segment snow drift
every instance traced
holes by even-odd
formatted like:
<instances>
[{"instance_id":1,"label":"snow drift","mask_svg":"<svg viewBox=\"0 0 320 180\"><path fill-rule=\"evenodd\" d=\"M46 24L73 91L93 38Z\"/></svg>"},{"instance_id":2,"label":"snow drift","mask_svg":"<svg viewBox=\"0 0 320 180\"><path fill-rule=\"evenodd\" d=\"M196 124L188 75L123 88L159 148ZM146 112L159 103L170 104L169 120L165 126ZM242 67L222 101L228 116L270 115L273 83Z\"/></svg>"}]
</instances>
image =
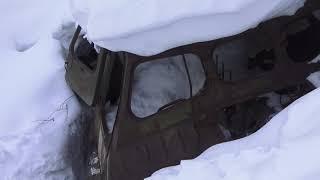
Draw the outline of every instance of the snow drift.
<instances>
[{"instance_id":1,"label":"snow drift","mask_svg":"<svg viewBox=\"0 0 320 180\"><path fill-rule=\"evenodd\" d=\"M5 180L32 179L75 179L70 165L66 161L65 150L72 120L78 115L79 109L77 102L74 98L69 99L73 95L64 80L64 63L59 42L55 38L62 39L70 33L53 35L54 30L64 20L69 21L67 1L37 0L24 1L14 0L2 0L0 4L1 35L0 40L1 67L0 76L1 83L0 104L0 178ZM115 51L124 50L143 55L155 54L175 46L201 41L214 39L238 33L256 25L261 21L272 17L287 14L292 14L303 5L304 0L231 0L227 1L217 0L205 0L201 2L188 0L176 2L166 0L132 1L118 0L114 1L82 0L72 0L73 13L83 27L87 30L89 38L95 41L99 45ZM151 179L163 179L178 178L186 180L203 178L212 179L217 175L218 179L222 177L232 177L237 173L239 179L256 173L257 180L265 172L268 176L277 175L284 178L286 174L296 175L296 179L301 177L319 179L318 156L314 153L319 151L319 138L316 106L320 107L317 101L320 94L317 90L301 100L278 116L262 130L246 139L220 145L211 148L198 158L193 161L183 161L182 165L164 170L155 174ZM194 176L190 175L188 171L191 167ZM196 173L197 169L201 168L202 172ZM275 174L269 172L275 169Z\"/></svg>"},{"instance_id":2,"label":"snow drift","mask_svg":"<svg viewBox=\"0 0 320 180\"><path fill-rule=\"evenodd\" d=\"M320 89L317 89L301 98L277 115L263 128L251 136L235 141L214 146L210 148L194 160L188 160L184 161L178 166L162 169L146 180L207 180L211 179L220 180L246 180L250 179L267 180L271 179L276 180L288 179L293 180L320 179L320 168L319 164L320 160L318 153L320 150L320 97Z\"/></svg>"},{"instance_id":3,"label":"snow drift","mask_svg":"<svg viewBox=\"0 0 320 180\"><path fill-rule=\"evenodd\" d=\"M111 1L93 0L71 0L71 5L75 19L86 30L88 38L98 45L113 51L126 51L145 56L153 55L178 46L204 41L212 40L223 37L234 35L254 27L261 22L270 18L283 15L292 15L298 9L304 5L305 0L227 0L204 0L200 1L190 0L179 1L163 0L136 1L126 0L115 0Z\"/></svg>"},{"instance_id":4,"label":"snow drift","mask_svg":"<svg viewBox=\"0 0 320 180\"><path fill-rule=\"evenodd\" d=\"M53 38L53 32L64 20L72 17L67 13L68 7L64 0L57 1L43 0L34 0L26 1L12 0L8 1L0 1L0 20L1 24L0 33L0 50L1 58L0 65L1 69L0 74L0 166L0 180L15 180L22 179L26 180L69 179L73 179L73 173L70 165L66 160L66 145L69 134L69 126L78 113L79 109L77 102L75 98L67 99L73 96L66 83L64 77L64 62L59 41Z\"/></svg>"}]
</instances>

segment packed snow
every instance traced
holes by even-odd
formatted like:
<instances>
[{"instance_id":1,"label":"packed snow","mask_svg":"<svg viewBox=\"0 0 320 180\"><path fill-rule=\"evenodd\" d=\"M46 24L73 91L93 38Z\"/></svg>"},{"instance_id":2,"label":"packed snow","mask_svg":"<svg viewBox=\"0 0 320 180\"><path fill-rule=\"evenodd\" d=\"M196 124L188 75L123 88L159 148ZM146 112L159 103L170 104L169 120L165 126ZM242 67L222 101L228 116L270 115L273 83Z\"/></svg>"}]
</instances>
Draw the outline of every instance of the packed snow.
<instances>
[{"instance_id":1,"label":"packed snow","mask_svg":"<svg viewBox=\"0 0 320 180\"><path fill-rule=\"evenodd\" d=\"M134 78L134 84L132 94L131 108L133 113L138 117L146 117L155 113L159 110L159 108L169 103L179 99L188 99L190 96L189 82L188 81L187 73L184 66L182 56L174 56L176 57L165 58L150 62L144 63L139 65L135 71ZM197 94L199 90L203 87L205 80L205 76L200 59L196 56L192 54L187 54L185 57L189 70L192 75L191 77L191 81L193 88L193 95ZM154 79L157 78L157 81Z\"/></svg>"},{"instance_id":2,"label":"packed snow","mask_svg":"<svg viewBox=\"0 0 320 180\"><path fill-rule=\"evenodd\" d=\"M98 45L113 51L125 51L145 56L153 55L178 46L199 42L206 41L237 34L255 26L261 22L270 18L283 15L292 15L298 9L304 5L305 0L227 0L204 0L200 1L192 0L177 1L165 0L150 0L146 1L116 0L111 1L91 0L71 0L72 13L76 20L87 33L88 38Z\"/></svg>"}]
</instances>

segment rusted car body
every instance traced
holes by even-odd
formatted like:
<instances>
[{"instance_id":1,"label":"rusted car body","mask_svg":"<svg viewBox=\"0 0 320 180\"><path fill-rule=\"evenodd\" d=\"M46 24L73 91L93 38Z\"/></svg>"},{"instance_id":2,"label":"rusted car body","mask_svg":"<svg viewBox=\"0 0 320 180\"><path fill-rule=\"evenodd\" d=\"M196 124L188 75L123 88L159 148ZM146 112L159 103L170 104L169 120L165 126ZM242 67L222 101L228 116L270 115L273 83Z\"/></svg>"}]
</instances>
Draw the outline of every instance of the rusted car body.
<instances>
[{"instance_id":1,"label":"rusted car body","mask_svg":"<svg viewBox=\"0 0 320 180\"><path fill-rule=\"evenodd\" d=\"M90 145L95 146L98 155L100 172L93 176L88 176L88 179L121 180L140 180L151 175L155 171L165 167L178 164L181 160L194 158L211 146L237 137L231 137L227 138L219 126L224 123L227 108L247 101L269 92L282 90L288 87L304 84L308 76L312 73L320 70L320 63L309 63L320 51L320 45L311 44L309 40L303 41L307 36L300 36L299 32L309 34L320 26L320 21L315 18L313 14L320 6L320 1L308 1L305 6L294 16L276 18L262 23L257 27L235 36L225 38L212 41L192 44L175 48L154 56L144 57L125 52L112 52L101 48L99 53L92 55L94 60L87 63L80 61L75 52L75 47L81 28L78 28L71 43L69 55L66 65L66 80L77 95L87 104L95 109L95 118L92 122ZM195 55L200 59L205 72L206 80L202 89L196 94L192 94L192 85L190 82L190 98L176 100L160 108L156 113L142 118L135 116L131 109L132 88L135 69L140 65L144 63L163 59L168 57L181 56L184 61L187 54ZM232 78L232 71L228 72L223 68L219 68L219 58L212 55L213 51L219 46L240 39L249 42L252 46L251 50L256 56L254 64L264 70L242 79ZM109 130L104 119L105 114L104 105L112 100L111 90L120 100L113 130ZM308 47L304 53L300 53L295 47ZM119 63L122 68L116 72L115 66L119 67ZM271 52L271 56L264 55L266 51ZM307 22L307 26L301 25L301 22ZM239 120L238 124L245 123L244 121ZM188 73L189 82L192 74ZM113 84L119 84L114 89ZM299 42L305 43L298 46ZM313 30L307 29L312 26Z\"/></svg>"}]
</instances>

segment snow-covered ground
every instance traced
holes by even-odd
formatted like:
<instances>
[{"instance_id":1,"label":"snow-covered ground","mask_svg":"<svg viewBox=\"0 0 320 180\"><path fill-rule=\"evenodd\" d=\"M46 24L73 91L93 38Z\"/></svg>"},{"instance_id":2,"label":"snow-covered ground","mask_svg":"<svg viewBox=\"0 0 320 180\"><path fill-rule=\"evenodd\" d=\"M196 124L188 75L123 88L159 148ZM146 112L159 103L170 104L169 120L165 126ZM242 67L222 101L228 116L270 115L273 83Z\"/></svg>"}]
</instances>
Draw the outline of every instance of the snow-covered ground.
<instances>
[{"instance_id":1,"label":"snow-covered ground","mask_svg":"<svg viewBox=\"0 0 320 180\"><path fill-rule=\"evenodd\" d=\"M46 0L31 0L27 1L11 0L0 1L0 20L1 24L0 33L0 53L1 57L0 66L0 88L0 180L35 179L71 179L73 175L71 167L65 159L67 155L66 142L70 132L69 126L79 111L78 103L66 84L64 78L64 61L60 42L53 37L59 35L53 33L58 31L60 25L69 19L67 2L63 0L54 1Z\"/></svg>"},{"instance_id":2,"label":"snow-covered ground","mask_svg":"<svg viewBox=\"0 0 320 180\"><path fill-rule=\"evenodd\" d=\"M78 133L74 126L74 121L79 115L79 105L64 80L64 51L73 32L74 26L69 8L69 2L65 0L31 0L27 1L11 0L1 0L0 5L0 53L1 57L0 66L0 180L41 179L75 179L69 155L70 136ZM105 6L102 1L94 0L83 0L79 3L72 0L73 14L88 31L88 36L97 43L115 50L125 50L144 55L152 54L163 51L174 46L236 34L248 28L253 27L262 20L281 14L291 14L303 4L304 0L235 0L231 1L213 0L208 0L201 2L189 0L178 4L171 1L137 1L133 2L123 0L109 1ZM319 151L319 135L317 131L320 126L317 116L318 99L320 95L320 90L316 90L278 115L260 131L250 137L233 142L227 143L212 147L193 161L183 161L182 165L157 172L151 179L215 179L224 178L241 179L275 179L280 176L284 179L318 179L320 173L316 151ZM145 100L139 98L137 102L143 110ZM319 75L315 75L311 78L314 83L318 83ZM168 80L173 74L161 72ZM168 97L166 89L160 92L165 94L159 97ZM111 23L104 26L100 26L102 21ZM208 19L213 22L206 25ZM212 9L212 3L217 5ZM159 74L154 73L154 79ZM164 66L157 66L162 70Z\"/></svg>"}]
</instances>

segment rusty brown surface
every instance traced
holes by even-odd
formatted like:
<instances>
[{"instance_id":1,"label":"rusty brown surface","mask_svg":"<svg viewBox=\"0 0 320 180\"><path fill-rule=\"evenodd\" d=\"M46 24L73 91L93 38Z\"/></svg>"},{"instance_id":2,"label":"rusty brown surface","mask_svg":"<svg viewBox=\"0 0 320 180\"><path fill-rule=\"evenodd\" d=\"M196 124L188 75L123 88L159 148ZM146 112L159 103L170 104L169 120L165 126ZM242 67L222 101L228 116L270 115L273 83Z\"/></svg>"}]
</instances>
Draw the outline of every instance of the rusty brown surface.
<instances>
[{"instance_id":1,"label":"rusty brown surface","mask_svg":"<svg viewBox=\"0 0 320 180\"><path fill-rule=\"evenodd\" d=\"M320 70L320 63L309 64L307 60L302 62L294 62L287 53L288 37L292 23L310 17L313 10L320 8L320 1L309 1L295 16L277 18L260 24L257 28L251 29L238 35L213 41L197 43L175 48L154 56L144 57L124 52L116 53L105 50L100 57L112 61L112 57L117 54L124 66L124 72L119 106L114 127L112 134L106 135L106 147L107 159L103 159L103 173L100 178L107 180L140 180L151 175L155 171L164 167L178 164L180 160L194 158L210 146L227 140L219 127L222 120L221 116L226 108L249 100L266 93L305 83L306 78L312 73ZM196 95L188 99L180 101L150 116L143 118L136 117L131 110L131 100L134 72L138 65L161 58L170 57L183 54L194 54L200 58L206 75L206 81L202 90ZM275 57L272 68L244 79L233 81L227 81L219 76L212 54L215 49L221 45L239 39L244 39L256 43L255 45L260 48L257 52L272 49ZM90 101L94 105L104 106L105 101L97 101L95 97L104 97L109 87L107 83L110 69L98 66L98 70L92 77L94 84L87 83L85 79L75 80L80 70L72 73L70 66L78 66L72 63L69 59L67 75L69 79L69 84L78 83L83 85L70 85L74 87L96 86L93 90ZM81 89L72 88L81 98Z\"/></svg>"}]
</instances>

